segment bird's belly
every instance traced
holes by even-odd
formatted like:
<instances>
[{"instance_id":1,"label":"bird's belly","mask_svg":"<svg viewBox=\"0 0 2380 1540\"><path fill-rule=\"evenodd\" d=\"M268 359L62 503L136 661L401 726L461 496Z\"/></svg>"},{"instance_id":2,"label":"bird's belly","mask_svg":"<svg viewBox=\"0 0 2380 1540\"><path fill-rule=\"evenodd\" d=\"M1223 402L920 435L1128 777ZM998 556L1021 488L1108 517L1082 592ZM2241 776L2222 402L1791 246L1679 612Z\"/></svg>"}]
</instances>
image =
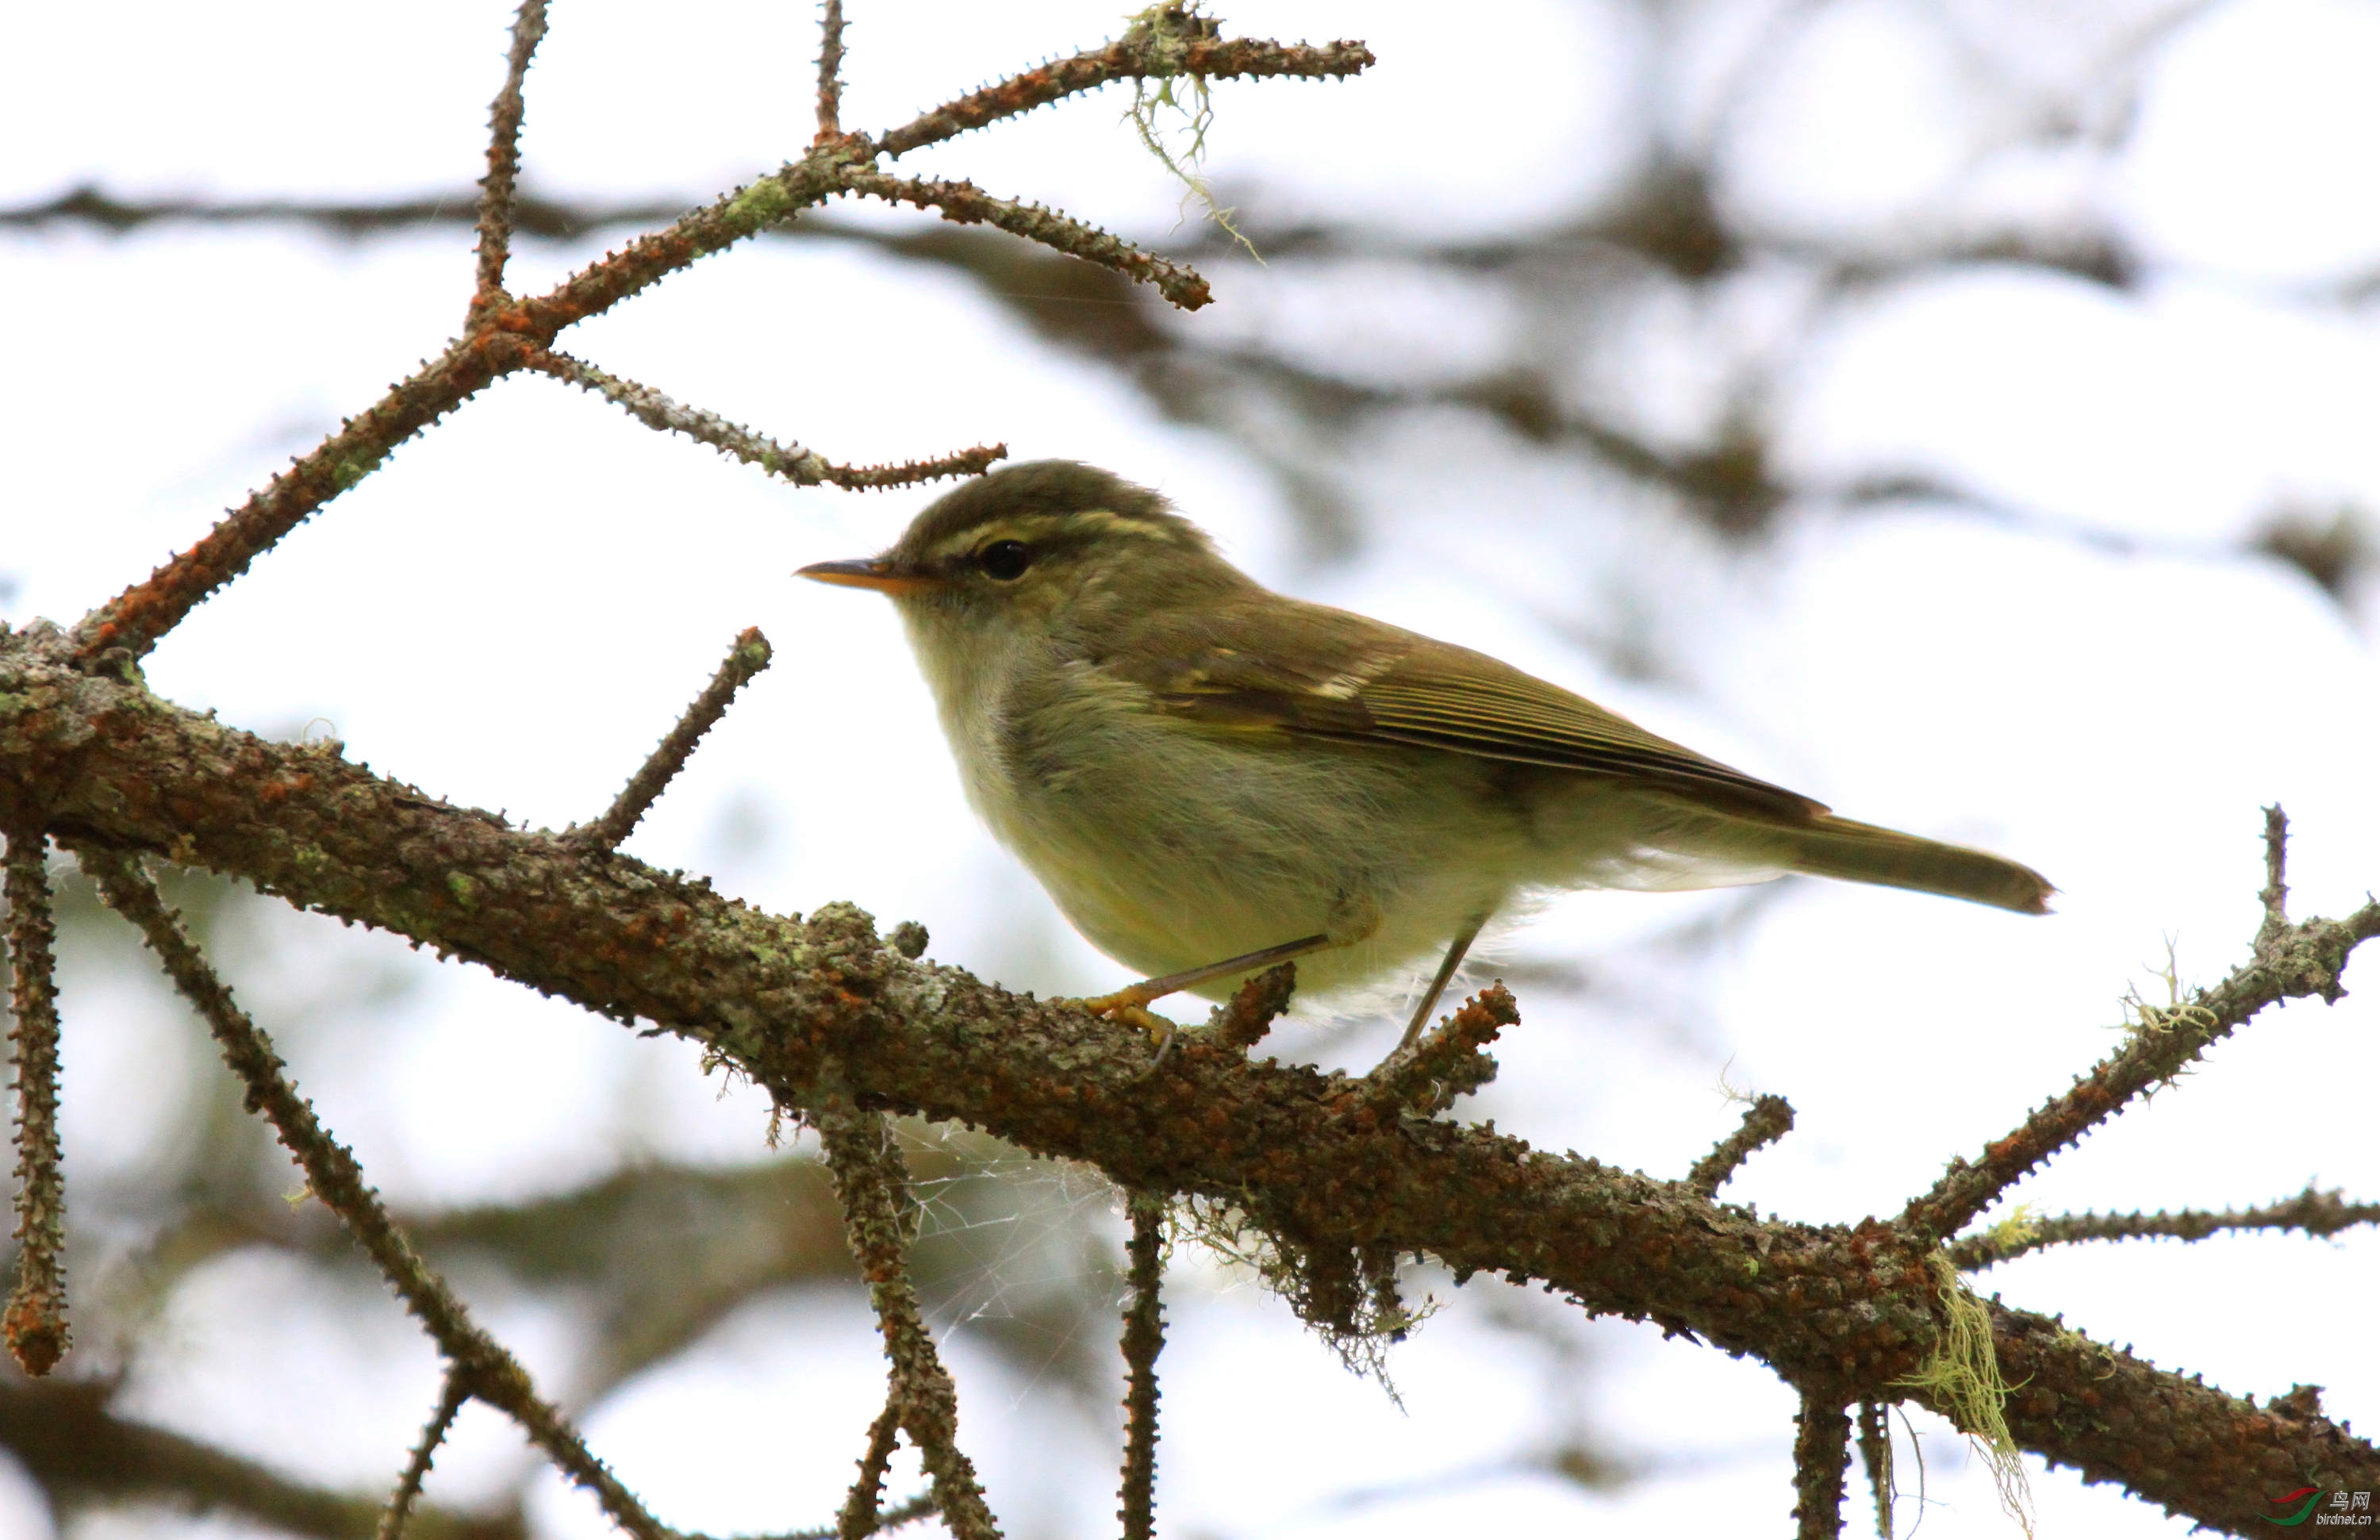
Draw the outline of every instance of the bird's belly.
<instances>
[{"instance_id":1,"label":"bird's belly","mask_svg":"<svg viewBox=\"0 0 2380 1540\"><path fill-rule=\"evenodd\" d=\"M1451 800L1405 756L1375 750L1277 746L1123 717L1100 722L1098 741L1071 737L1072 753L1039 743L968 776L972 794L995 831L1031 868L1072 923L1105 952L1151 976L1198 966L1323 932L1349 942L1299 961L1301 993L1309 997L1371 982L1434 954L1474 915L1500 907L1522 877L1521 832L1473 815L1460 828L1445 816ZM1220 999L1238 980L1223 978L1198 991Z\"/></svg>"}]
</instances>

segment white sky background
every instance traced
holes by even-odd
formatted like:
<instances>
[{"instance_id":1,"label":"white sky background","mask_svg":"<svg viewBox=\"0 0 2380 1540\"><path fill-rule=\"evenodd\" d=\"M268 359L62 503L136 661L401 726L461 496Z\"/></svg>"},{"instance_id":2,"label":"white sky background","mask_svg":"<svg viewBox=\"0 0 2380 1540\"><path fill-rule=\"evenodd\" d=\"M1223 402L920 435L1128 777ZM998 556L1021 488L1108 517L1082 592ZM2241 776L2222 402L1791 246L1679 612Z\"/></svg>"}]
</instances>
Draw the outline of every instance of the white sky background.
<instances>
[{"instance_id":1,"label":"white sky background","mask_svg":"<svg viewBox=\"0 0 2380 1540\"><path fill-rule=\"evenodd\" d=\"M2380 263L2380 7L2308 0L2217 6L2157 45L2121 151L2104 158L1978 154L2012 97L1977 84L1987 65L2056 90L2086 68L2054 5L2008 7L1992 61L1954 49L1927 6L1843 0L1764 30L1745 6L1690 8L1679 133L1718 138L1726 196L1776 230L1877 242L2008 209L2107 208L2158 273L2131 295L2029 270L1971 268L1881 286L1824 318L1773 405L1787 464L1815 481L1924 470L2020 511L2013 520L1927 505L1799 519L1778 543L1730 560L1646 517L1585 515L1621 491L1458 418L1419 415L1354 447L1368 539L1348 562L1309 561L1270 479L1222 437L1166 425L1110 372L1049 350L960 280L830 244L761 243L710 261L565 339L582 357L844 461L917 457L979 442L1096 461L1169 491L1263 579L1499 653L1856 816L2007 850L2060 883L2059 916L2034 922L1906 894L1798 882L1665 1007L1523 999L1500 1084L1463 1110L1542 1145L1674 1175L1736 1121L1718 1081L1788 1095L1802 1122L1725 1195L1810 1221L1888 1212L2111 1047L2118 996L2175 950L2184 981L2212 982L2254 929L2261 803L2289 806L2297 913L2341 913L2380 879L2380 691L2367 627L2288 566L2229 553L2276 505L2380 504L2380 336L2372 309L2321 287ZM270 733L324 718L356 758L438 794L554 826L598 812L747 624L778 653L628 847L781 911L841 898L932 928L933 954L1021 988L1077 993L1119 980L968 816L888 606L787 579L802 562L875 551L934 492L792 491L547 380L501 383L303 527L160 648L149 678L166 697ZM1618 1323L1573 1332L1592 1364L1582 1388L1493 1316L1533 1306L1482 1280L1390 1359L1410 1415L1343 1372L1281 1304L1186 1256L1172 1277L1160 1525L1185 1537L1631 1532L1705 1513L1734 1534L1785 1532L1791 1396L1764 1370ZM139 576L455 332L471 279L465 231L338 242L286 229L0 234L0 563L6 619L72 618ZM16 7L0 63L0 204L95 183L116 194L379 200L456 187L476 175L508 15L494 5ZM1235 35L1367 40L1382 63L1356 82L1219 87L1210 170L1280 216L1356 220L1435 238L1542 228L1621 185L1651 43L1624 7L1511 4L1448 27L1439 6L1316 3L1219 6ZM692 1057L455 967L397 1011L292 1047L304 1084L395 1198L422 1204L548 1191L639 1155L759 1158L761 1109L696 1077ZM808 7L564 3L528 86L527 185L560 196L709 198L807 143L814 34ZM2363 962L2354 1000L2277 1011L2018 1190L2046 1211L2257 1204L2315 1183L2380 1193L2380 985ZM859 1304L824 1293L760 1306L593 1413L597 1444L673 1522L718 1530L810 1524L832 1512L881 1386ZM383 1484L434 1395L430 1352L393 1310L366 1336L304 1275L250 1256L208 1268L172 1303L166 1350L136 1365L134 1409L326 1480ZM1999 1268L1982 1286L2240 1393L2322 1382L2331 1414L2380 1427L2380 1340L2367 1328L2380 1237L2082 1248ZM1184 321L1380 379L1424 379L1512 348L1520 318L1473 294L1220 262L1216 307ZM856 5L844 121L870 127L1117 29L1115 5ZM1180 190L1136 148L1113 90L905 161L1152 239L1173 229ZM954 1331L967 1442L1014 1534L1103 1533L1113 1505L1111 1449ZM1642 307L1624 371L1577 384L1657 434L1689 434L1716 365L1810 315L1791 273L1754 274L1718 297ZM67 981L69 1180L101 1182L150 1158L134 1065L201 1050ZM1720 899L1590 894L1559 903L1510 947L1622 975L1642 940ZM1515 1467L1563 1435L1566 1398L1651 1473L1608 1498ZM2183 1524L2032 1463L2044 1534L2180 1534ZM2014 1534L1942 1425L1925 1418L1935 1536ZM431 1490L468 1500L524 1458L493 1417L471 1413ZM308 958L394 949L292 917L293 958L249 960L241 988L302 991ZM548 1376L568 1372L568 1322L495 1298L491 1321ZM1622 679L1577 637L1646 633L1670 672ZM1361 1062L1394 1028L1284 1032L1280 1049ZM514 286L537 290L601 250L526 243ZM534 1510L545 1534L601 1534L601 1522L554 1483ZM44 1534L28 1494L0 1475L0 1535ZM84 1525L108 1537L191 1526L144 1513ZM1757 46L1778 62L1730 93L1726 59Z\"/></svg>"}]
</instances>

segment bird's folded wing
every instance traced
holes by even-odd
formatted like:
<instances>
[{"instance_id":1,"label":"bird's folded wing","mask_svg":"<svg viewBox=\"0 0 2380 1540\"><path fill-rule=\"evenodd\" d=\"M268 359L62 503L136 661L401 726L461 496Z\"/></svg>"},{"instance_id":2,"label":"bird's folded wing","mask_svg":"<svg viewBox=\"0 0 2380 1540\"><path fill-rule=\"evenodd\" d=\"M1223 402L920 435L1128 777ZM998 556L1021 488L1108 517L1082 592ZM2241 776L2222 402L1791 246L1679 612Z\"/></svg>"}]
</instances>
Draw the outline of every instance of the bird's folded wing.
<instances>
[{"instance_id":1,"label":"bird's folded wing","mask_svg":"<svg viewBox=\"0 0 2380 1540\"><path fill-rule=\"evenodd\" d=\"M1823 805L1718 763L1646 732L1623 717L1486 655L1399 631L1371 644L1318 648L1308 637L1293 662L1282 651L1209 645L1147 651L1130 674L1149 690L1155 709L1189 722L1224 730L1270 732L1356 744L1409 746L1560 769L1655 779L1686 791L1724 791L1773 813L1802 817L1826 812Z\"/></svg>"}]
</instances>

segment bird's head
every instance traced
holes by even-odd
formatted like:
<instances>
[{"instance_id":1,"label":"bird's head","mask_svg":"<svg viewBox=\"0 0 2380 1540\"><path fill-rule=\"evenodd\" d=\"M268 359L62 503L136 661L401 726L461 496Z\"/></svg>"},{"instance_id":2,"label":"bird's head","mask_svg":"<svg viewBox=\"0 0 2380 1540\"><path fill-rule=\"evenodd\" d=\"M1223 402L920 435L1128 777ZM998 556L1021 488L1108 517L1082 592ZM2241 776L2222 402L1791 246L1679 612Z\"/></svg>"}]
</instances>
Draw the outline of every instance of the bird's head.
<instances>
[{"instance_id":1,"label":"bird's head","mask_svg":"<svg viewBox=\"0 0 2380 1540\"><path fill-rule=\"evenodd\" d=\"M890 550L871 559L814 563L797 573L818 581L875 589L895 600L921 649L989 645L1033 637L1096 637L1106 627L1249 583L1217 554L1207 533L1172 511L1164 497L1099 468L1073 461L1045 460L1004 467L965 483L924 509Z\"/></svg>"}]
</instances>

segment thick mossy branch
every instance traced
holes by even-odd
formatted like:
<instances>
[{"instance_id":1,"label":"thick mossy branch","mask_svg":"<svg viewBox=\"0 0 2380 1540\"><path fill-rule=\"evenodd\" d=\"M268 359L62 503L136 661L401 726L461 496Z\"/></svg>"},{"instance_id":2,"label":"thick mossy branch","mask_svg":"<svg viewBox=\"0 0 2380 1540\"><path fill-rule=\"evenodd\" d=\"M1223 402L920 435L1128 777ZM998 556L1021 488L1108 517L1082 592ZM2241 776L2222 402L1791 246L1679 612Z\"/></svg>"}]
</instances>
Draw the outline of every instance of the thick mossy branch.
<instances>
[{"instance_id":1,"label":"thick mossy branch","mask_svg":"<svg viewBox=\"0 0 2380 1540\"><path fill-rule=\"evenodd\" d=\"M615 1019L645 1018L727 1055L789 1106L815 1098L830 1067L865 1105L980 1126L1032 1152L1093 1162L1120 1184L1245 1204L1298 1243L1363 1255L1430 1253L1463 1276L1482 1271L1548 1283L1590 1308L1692 1334L1850 1399L1885 1399L1932 1353L1942 1326L1931 1243L1881 1222L1848 1229L1761 1220L1670 1182L1545 1153L1494 1132L1377 1108L1361 1081L1266 1061L1189 1033L1161 1075L1145 1076L1148 1044L1135 1029L1002 990L955 968L912 961L884 944L858 911L831 904L805 920L765 915L623 856L594 856L376 776L324 747L272 744L156 698L131 679L83 673L54 629L0 637L0 821L36 819L81 843L147 851L244 878L302 906L388 928ZM1985 1304L2017 1444L2218 1528L2256 1523L2263 1493L2305 1484L2380 1487L2380 1451L2316 1414L2233 1398L2022 1312ZM2380 928L2380 903L2344 921L2305 922L2205 997L2239 1016L2294 994L2329 994L2354 942Z\"/></svg>"}]
</instances>

